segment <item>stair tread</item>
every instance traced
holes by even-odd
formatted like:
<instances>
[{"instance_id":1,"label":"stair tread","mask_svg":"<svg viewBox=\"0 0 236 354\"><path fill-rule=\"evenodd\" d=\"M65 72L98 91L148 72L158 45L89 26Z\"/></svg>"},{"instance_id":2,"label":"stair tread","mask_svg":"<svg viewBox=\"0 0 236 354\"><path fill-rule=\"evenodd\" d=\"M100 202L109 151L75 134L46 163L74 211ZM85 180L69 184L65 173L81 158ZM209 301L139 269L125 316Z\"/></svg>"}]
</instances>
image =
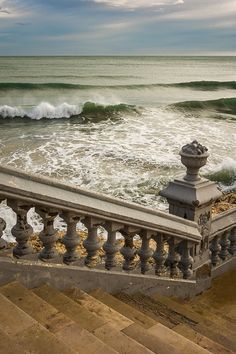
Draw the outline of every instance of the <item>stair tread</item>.
<instances>
[{"instance_id":1,"label":"stair tread","mask_svg":"<svg viewBox=\"0 0 236 354\"><path fill-rule=\"evenodd\" d=\"M19 345L27 349L30 353L47 354L53 354L58 352L68 354L77 353L67 346L63 342L59 340L51 333L31 317L10 301L4 295L0 294L1 319L0 324L0 329L6 334L14 338Z\"/></svg>"},{"instance_id":2,"label":"stair tread","mask_svg":"<svg viewBox=\"0 0 236 354\"><path fill-rule=\"evenodd\" d=\"M32 290L34 293L43 299L77 323L78 323L84 328L91 331L105 324L107 321L103 319L92 313L82 306L74 301L64 294L57 290L45 284L39 287Z\"/></svg>"},{"instance_id":3,"label":"stair tread","mask_svg":"<svg viewBox=\"0 0 236 354\"><path fill-rule=\"evenodd\" d=\"M170 322L166 324L163 324L173 330L177 325L182 323L185 324L197 332L204 336L206 336L214 342L218 343L224 347L229 349L232 351L236 351L235 345L235 341L230 340L225 334L225 330L223 335L221 329L216 327L216 331L210 327L202 323L199 323L200 315L193 313L194 316L190 316L189 312L185 311L183 313L179 310L178 303L175 303L174 309L169 308L166 303L156 300L151 296L140 294L135 294L131 296L127 296L126 293L123 298L125 302L133 297L136 298L136 295L139 295L139 304L132 302L130 305L142 312L159 322L160 315ZM120 293L119 296L120 297L123 293ZM159 316L155 316L157 312ZM163 298L169 300L169 299L169 298Z\"/></svg>"},{"instance_id":4,"label":"stair tread","mask_svg":"<svg viewBox=\"0 0 236 354\"><path fill-rule=\"evenodd\" d=\"M183 354L179 349L178 351L178 347L172 345L166 341L162 338L158 338L152 334L147 331L149 330L144 330L141 326L136 323L135 323L127 327L121 331L123 332L134 339L142 344L151 350L155 353L160 354Z\"/></svg>"},{"instance_id":5,"label":"stair tread","mask_svg":"<svg viewBox=\"0 0 236 354\"><path fill-rule=\"evenodd\" d=\"M126 327L132 324L134 322L129 319L97 299L91 296L85 292L77 288L75 289L69 289L64 291L64 294L71 298L73 300L77 303L81 305L91 312L96 314L96 315L105 319L109 322L106 323L112 323L114 328L115 327L117 330L121 330Z\"/></svg>"},{"instance_id":6,"label":"stair tread","mask_svg":"<svg viewBox=\"0 0 236 354\"><path fill-rule=\"evenodd\" d=\"M17 343L14 338L11 337L5 333L0 329L0 353L5 354L20 353L24 354L28 354L29 352L24 348L18 344Z\"/></svg>"},{"instance_id":7,"label":"stair tread","mask_svg":"<svg viewBox=\"0 0 236 354\"><path fill-rule=\"evenodd\" d=\"M120 292L122 293L115 294L115 297L119 299L120 301L124 302L143 313L147 316L151 318L156 322L161 323L169 328L172 328L176 326L179 322L179 320L175 319L173 319L165 309L161 308L161 311L153 299L153 302L152 299L148 296L144 294L138 293L133 294L131 295L124 293Z\"/></svg>"},{"instance_id":8,"label":"stair tread","mask_svg":"<svg viewBox=\"0 0 236 354\"><path fill-rule=\"evenodd\" d=\"M169 343L174 346L175 346L179 349L181 353L184 353L189 354L187 353L196 354L205 354L210 353L209 351L201 347L195 343L189 340L183 336L166 327L159 323L146 330L150 333L158 337L167 340L165 341Z\"/></svg>"},{"instance_id":9,"label":"stair tread","mask_svg":"<svg viewBox=\"0 0 236 354\"><path fill-rule=\"evenodd\" d=\"M200 346L215 354L233 354L233 351L225 347L205 336L192 329L192 328L187 326L183 324L180 324L172 329L176 332L184 336L190 340L194 342Z\"/></svg>"},{"instance_id":10,"label":"stair tread","mask_svg":"<svg viewBox=\"0 0 236 354\"><path fill-rule=\"evenodd\" d=\"M200 317L200 321L203 321L204 323L208 323L210 317L210 321L219 326L224 328L228 331L232 333L232 334L236 332L236 324L231 316L231 320L227 319L218 312L214 311L213 312L212 307L205 305L201 303L197 303L187 302L187 300L184 304L184 307L188 310L195 313L195 316L197 313ZM232 314L233 307L231 305L230 309L230 313Z\"/></svg>"},{"instance_id":11,"label":"stair tread","mask_svg":"<svg viewBox=\"0 0 236 354\"><path fill-rule=\"evenodd\" d=\"M195 302L189 301L191 302L184 301L183 304L190 307L192 310L200 315L204 316L208 311L210 315L212 320L217 323L221 318L222 322L222 325L227 329L231 330L236 331L236 321L232 315L234 310L235 312L236 310L235 305L230 305L230 309L225 308L222 310L214 307L210 304L203 301Z\"/></svg>"},{"instance_id":12,"label":"stair tread","mask_svg":"<svg viewBox=\"0 0 236 354\"><path fill-rule=\"evenodd\" d=\"M148 328L155 324L157 322L152 319L141 312L119 300L101 289L97 289L88 293L99 300L128 318L134 322L140 324L143 328Z\"/></svg>"},{"instance_id":13,"label":"stair tread","mask_svg":"<svg viewBox=\"0 0 236 354\"><path fill-rule=\"evenodd\" d=\"M128 337L123 334L115 329L110 322L103 319L97 323L97 321L95 326L92 322L94 317L96 321L99 317L91 313L81 305L77 303L64 294L53 288L47 285L44 285L32 290L38 295L46 299L53 304L55 303L55 307L72 319L82 325L85 325L90 332L109 346L113 348L113 352L119 351L122 354L128 353L127 348L131 348L133 350L128 352L131 353L137 352L150 354L152 353L131 338ZM81 321L81 309L85 310L84 314L89 314L87 321ZM126 351L121 351L122 347L122 342L126 342Z\"/></svg>"},{"instance_id":14,"label":"stair tread","mask_svg":"<svg viewBox=\"0 0 236 354\"><path fill-rule=\"evenodd\" d=\"M116 330L109 324L105 324L105 325L101 327L92 332L99 338L104 341L115 349L121 354L150 354L154 352L134 339L128 336L124 333ZM142 328L144 332L146 330Z\"/></svg>"},{"instance_id":15,"label":"stair tread","mask_svg":"<svg viewBox=\"0 0 236 354\"><path fill-rule=\"evenodd\" d=\"M159 294L153 294L151 297L158 303L166 305L168 310L183 316L183 323L187 319L192 321L194 327L195 325L199 328L201 326L211 328L214 332L222 334L222 327L224 327L224 336L230 340L230 341L234 341L235 336L235 332L233 332L231 328L230 329L223 318L221 323L221 317L214 316L210 314L206 314L202 315L192 309L190 304L186 303L185 304L181 304L170 298L162 296Z\"/></svg>"},{"instance_id":16,"label":"stair tread","mask_svg":"<svg viewBox=\"0 0 236 354\"><path fill-rule=\"evenodd\" d=\"M54 307L23 286L23 285L18 282L13 282L1 287L0 288L0 292L25 312L54 334L57 338L62 339L64 343L79 353L93 354L96 348L96 353L114 353L114 351L88 331L80 326L68 317L59 311Z\"/></svg>"}]
</instances>

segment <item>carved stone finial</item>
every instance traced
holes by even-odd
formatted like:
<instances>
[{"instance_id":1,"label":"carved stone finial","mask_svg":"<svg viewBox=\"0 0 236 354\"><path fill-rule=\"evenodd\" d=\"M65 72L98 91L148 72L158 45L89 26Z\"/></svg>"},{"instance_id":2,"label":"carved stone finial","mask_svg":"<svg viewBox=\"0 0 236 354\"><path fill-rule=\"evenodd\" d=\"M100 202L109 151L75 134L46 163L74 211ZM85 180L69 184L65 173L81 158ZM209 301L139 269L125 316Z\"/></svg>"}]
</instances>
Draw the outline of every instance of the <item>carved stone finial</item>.
<instances>
[{"instance_id":1,"label":"carved stone finial","mask_svg":"<svg viewBox=\"0 0 236 354\"><path fill-rule=\"evenodd\" d=\"M187 181L194 182L200 180L200 178L198 174L199 173L199 169L205 165L207 161L208 155L209 157L208 149L204 146L199 143L195 140L192 143L184 145L180 151L181 161L186 168L187 168L187 172L184 178Z\"/></svg>"},{"instance_id":2,"label":"carved stone finial","mask_svg":"<svg viewBox=\"0 0 236 354\"><path fill-rule=\"evenodd\" d=\"M192 143L184 145L181 150L181 154L182 153L190 155L202 155L207 153L207 156L208 156L207 150L208 152L208 149L207 148L199 143L198 142L197 140L194 140Z\"/></svg>"}]
</instances>

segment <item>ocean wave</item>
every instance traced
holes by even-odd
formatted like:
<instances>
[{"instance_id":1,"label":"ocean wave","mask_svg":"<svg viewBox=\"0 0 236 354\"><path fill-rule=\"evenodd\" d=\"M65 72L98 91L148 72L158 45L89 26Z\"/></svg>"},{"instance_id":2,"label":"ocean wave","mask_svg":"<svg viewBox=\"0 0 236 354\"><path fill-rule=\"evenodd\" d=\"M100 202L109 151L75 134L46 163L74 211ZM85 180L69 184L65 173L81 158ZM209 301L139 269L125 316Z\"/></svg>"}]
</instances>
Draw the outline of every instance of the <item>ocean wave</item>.
<instances>
[{"instance_id":1,"label":"ocean wave","mask_svg":"<svg viewBox=\"0 0 236 354\"><path fill-rule=\"evenodd\" d=\"M236 115L236 98L222 98L220 99L215 100L197 101L185 101L172 104L167 107L177 109L185 112L198 111L212 111L229 115ZM228 118L235 119L236 119L236 117L231 116Z\"/></svg>"},{"instance_id":2,"label":"ocean wave","mask_svg":"<svg viewBox=\"0 0 236 354\"><path fill-rule=\"evenodd\" d=\"M53 83L27 83L17 82L19 83L10 82L0 83L0 91L23 90L77 90L100 89L149 89L157 87L167 87L188 88L194 90L209 91L213 91L225 89L229 89L233 90L236 89L236 81L227 81L223 82L219 81L189 81L191 82L169 83L161 83L139 84L130 84L126 85L122 84L114 85L95 85L77 84L63 83L59 82ZM100 77L109 78L104 76Z\"/></svg>"},{"instance_id":3,"label":"ocean wave","mask_svg":"<svg viewBox=\"0 0 236 354\"><path fill-rule=\"evenodd\" d=\"M42 102L33 108L29 111L24 110L20 107L13 107L6 105L0 106L0 119L29 119L33 120L50 119L69 119L67 118L77 119L78 121L85 122L88 120L99 121L105 119L112 119L117 118L123 113L127 113L131 114L133 113L140 114L139 108L135 106L122 103L113 105L103 105L98 103L92 102L86 102L80 105L71 105L67 103L63 103L57 106L55 106L47 102Z\"/></svg>"},{"instance_id":4,"label":"ocean wave","mask_svg":"<svg viewBox=\"0 0 236 354\"><path fill-rule=\"evenodd\" d=\"M195 90L208 91L213 91L223 89L236 89L236 81L227 81L223 82L219 81L192 81L188 82L185 82L167 85L168 86L173 86L181 88L190 88Z\"/></svg>"},{"instance_id":5,"label":"ocean wave","mask_svg":"<svg viewBox=\"0 0 236 354\"><path fill-rule=\"evenodd\" d=\"M226 158L224 162L219 165L213 170L204 175L206 176L205 177L213 181L219 182L220 183L225 186L230 186L235 188L236 190L236 161L231 158Z\"/></svg>"}]
</instances>

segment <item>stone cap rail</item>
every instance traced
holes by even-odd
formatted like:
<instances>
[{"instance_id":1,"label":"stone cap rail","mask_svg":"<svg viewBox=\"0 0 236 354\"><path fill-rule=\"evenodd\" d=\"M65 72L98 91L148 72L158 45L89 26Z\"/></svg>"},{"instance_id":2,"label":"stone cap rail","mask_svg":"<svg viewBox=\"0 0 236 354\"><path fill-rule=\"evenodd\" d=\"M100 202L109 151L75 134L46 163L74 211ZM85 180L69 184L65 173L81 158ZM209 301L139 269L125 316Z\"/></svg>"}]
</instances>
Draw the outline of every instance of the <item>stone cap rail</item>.
<instances>
[{"instance_id":1,"label":"stone cap rail","mask_svg":"<svg viewBox=\"0 0 236 354\"><path fill-rule=\"evenodd\" d=\"M229 229L233 229L231 228L236 227L236 207L228 210L217 215L212 219L211 228L210 240L214 238L217 234L222 233L228 230Z\"/></svg>"},{"instance_id":2,"label":"stone cap rail","mask_svg":"<svg viewBox=\"0 0 236 354\"><path fill-rule=\"evenodd\" d=\"M26 203L33 206L42 206L51 208L58 211L64 211L83 216L91 216L97 218L98 220L111 221L148 230L160 232L172 236L197 243L201 241L202 237L199 232L198 227L196 223L170 214L152 209L101 194L59 182L54 179L44 177L23 172L17 169L0 166L0 199L11 199Z\"/></svg>"}]
</instances>

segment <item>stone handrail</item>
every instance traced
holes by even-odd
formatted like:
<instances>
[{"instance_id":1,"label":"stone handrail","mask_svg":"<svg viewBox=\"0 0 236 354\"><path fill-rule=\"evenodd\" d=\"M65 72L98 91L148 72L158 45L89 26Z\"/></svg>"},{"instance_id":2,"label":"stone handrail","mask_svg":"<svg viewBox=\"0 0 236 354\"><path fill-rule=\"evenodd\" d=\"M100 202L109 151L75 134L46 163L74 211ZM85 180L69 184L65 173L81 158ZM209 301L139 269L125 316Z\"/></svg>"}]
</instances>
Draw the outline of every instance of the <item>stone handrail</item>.
<instances>
[{"instance_id":1,"label":"stone handrail","mask_svg":"<svg viewBox=\"0 0 236 354\"><path fill-rule=\"evenodd\" d=\"M224 212L220 213L213 217L211 225L211 229L210 240L216 236L219 233L227 231L229 229L233 229L231 228L236 227L236 208L232 208Z\"/></svg>"},{"instance_id":2,"label":"stone handrail","mask_svg":"<svg viewBox=\"0 0 236 354\"><path fill-rule=\"evenodd\" d=\"M97 233L98 227L103 226L108 233L107 240L103 247L105 254L105 268L110 269L116 265L115 254L120 251L124 259L123 270L129 271L134 269L134 259L137 253L132 240L137 233L141 237L142 243L139 253L142 273L148 272L150 265L149 260L151 256L155 262L155 275L160 275L167 270L170 277L176 276L180 268L183 278L187 279L192 276L192 266L193 260L190 255L191 249L200 243L202 238L200 234L196 223L170 214L158 211L97 193L78 188L68 184L64 184L49 178L28 174L12 168L0 167L0 200L7 200L7 204L16 212L17 221L11 233L16 237L17 245L13 251L13 256L20 257L28 254L33 251L27 242L34 231L27 221L28 210L33 207L43 220L44 228L39 237L44 247L39 256L43 260L49 260L57 255L55 244L57 237L53 224L55 217L59 214L67 224L67 232L63 239L66 249L63 259L65 263L69 264L78 260L76 249L80 241L75 229L79 220L88 228L88 235L83 244L87 252L85 264L90 267L95 266L101 246ZM124 246L119 251L116 243L116 231L120 231L124 238ZM151 237L156 243L156 251L152 251L149 245ZM168 250L166 255L166 245Z\"/></svg>"}]
</instances>

